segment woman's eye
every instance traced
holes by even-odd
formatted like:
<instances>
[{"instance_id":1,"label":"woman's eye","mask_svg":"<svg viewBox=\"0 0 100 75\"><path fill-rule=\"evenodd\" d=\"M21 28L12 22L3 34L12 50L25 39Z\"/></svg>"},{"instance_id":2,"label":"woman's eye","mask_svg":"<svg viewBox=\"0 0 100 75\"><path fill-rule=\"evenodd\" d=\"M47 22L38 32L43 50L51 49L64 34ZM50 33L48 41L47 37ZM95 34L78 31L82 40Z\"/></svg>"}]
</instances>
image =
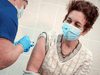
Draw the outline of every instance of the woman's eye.
<instances>
[{"instance_id":1,"label":"woman's eye","mask_svg":"<svg viewBox=\"0 0 100 75\"><path fill-rule=\"evenodd\" d=\"M80 27L80 25L76 24L75 25L76 27Z\"/></svg>"},{"instance_id":2,"label":"woman's eye","mask_svg":"<svg viewBox=\"0 0 100 75\"><path fill-rule=\"evenodd\" d=\"M67 20L68 23L71 23L71 20Z\"/></svg>"}]
</instances>

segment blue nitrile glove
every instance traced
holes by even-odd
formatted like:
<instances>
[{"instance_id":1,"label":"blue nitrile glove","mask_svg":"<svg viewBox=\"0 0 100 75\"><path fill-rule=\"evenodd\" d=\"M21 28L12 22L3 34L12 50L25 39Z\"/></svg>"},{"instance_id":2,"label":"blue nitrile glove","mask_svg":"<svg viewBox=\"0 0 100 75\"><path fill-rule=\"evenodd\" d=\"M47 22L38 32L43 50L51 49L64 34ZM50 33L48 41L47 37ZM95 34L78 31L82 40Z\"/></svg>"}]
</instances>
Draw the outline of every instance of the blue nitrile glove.
<instances>
[{"instance_id":1,"label":"blue nitrile glove","mask_svg":"<svg viewBox=\"0 0 100 75\"><path fill-rule=\"evenodd\" d=\"M18 44L18 40L17 42L14 42L15 46Z\"/></svg>"},{"instance_id":2,"label":"blue nitrile glove","mask_svg":"<svg viewBox=\"0 0 100 75\"><path fill-rule=\"evenodd\" d=\"M28 48L24 50L24 52L28 52L30 48L34 46L34 44L31 44Z\"/></svg>"},{"instance_id":3,"label":"blue nitrile glove","mask_svg":"<svg viewBox=\"0 0 100 75\"><path fill-rule=\"evenodd\" d=\"M30 39L28 35L25 35L24 37L19 40L20 41L15 42L15 46L16 45L19 43L23 46L24 50L24 52L28 52L31 46L32 48L34 45L33 43L32 45Z\"/></svg>"}]
</instances>

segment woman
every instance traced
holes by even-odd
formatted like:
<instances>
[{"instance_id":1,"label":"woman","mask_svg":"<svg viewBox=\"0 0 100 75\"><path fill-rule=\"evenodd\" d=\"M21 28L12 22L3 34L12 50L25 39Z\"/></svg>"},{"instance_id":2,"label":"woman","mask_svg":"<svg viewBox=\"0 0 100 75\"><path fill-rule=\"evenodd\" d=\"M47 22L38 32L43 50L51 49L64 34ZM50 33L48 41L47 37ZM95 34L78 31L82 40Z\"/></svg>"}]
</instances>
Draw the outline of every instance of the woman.
<instances>
[{"instance_id":1,"label":"woman","mask_svg":"<svg viewBox=\"0 0 100 75\"><path fill-rule=\"evenodd\" d=\"M63 34L57 34L53 32L46 33L41 33L39 37L36 45L33 51L27 66L27 71L24 72L24 75L86 75L88 74L92 64L92 52L82 45L78 39L82 34L83 36L89 32L92 27L98 16L98 8L91 3L83 0L77 1L74 0L69 4L68 13L65 17L63 27L62 25Z\"/></svg>"}]
</instances>

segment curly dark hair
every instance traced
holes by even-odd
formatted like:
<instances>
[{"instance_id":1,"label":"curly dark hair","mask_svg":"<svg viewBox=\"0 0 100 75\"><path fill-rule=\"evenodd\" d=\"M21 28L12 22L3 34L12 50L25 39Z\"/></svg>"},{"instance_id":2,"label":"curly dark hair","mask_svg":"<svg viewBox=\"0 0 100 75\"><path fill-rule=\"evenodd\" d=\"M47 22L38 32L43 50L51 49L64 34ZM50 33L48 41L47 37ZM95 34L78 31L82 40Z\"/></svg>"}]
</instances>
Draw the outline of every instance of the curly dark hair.
<instances>
[{"instance_id":1,"label":"curly dark hair","mask_svg":"<svg viewBox=\"0 0 100 75\"><path fill-rule=\"evenodd\" d=\"M64 22L67 18L70 12L74 10L82 12L85 16L86 20L86 24L84 26L84 31L86 31L89 27L89 29L92 28L92 27L94 23L98 17L99 15L98 8L93 4L87 1L83 0L73 0L69 3L68 8L68 12L65 17L63 21Z\"/></svg>"}]
</instances>

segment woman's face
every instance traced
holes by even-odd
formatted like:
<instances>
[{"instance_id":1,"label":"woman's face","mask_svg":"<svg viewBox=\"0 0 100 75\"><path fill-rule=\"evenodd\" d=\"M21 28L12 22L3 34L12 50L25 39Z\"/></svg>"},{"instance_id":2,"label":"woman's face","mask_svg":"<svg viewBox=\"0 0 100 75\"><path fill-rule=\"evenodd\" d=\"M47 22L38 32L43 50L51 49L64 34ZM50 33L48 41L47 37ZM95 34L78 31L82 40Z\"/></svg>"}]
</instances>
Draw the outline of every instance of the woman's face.
<instances>
[{"instance_id":1,"label":"woman's face","mask_svg":"<svg viewBox=\"0 0 100 75\"><path fill-rule=\"evenodd\" d=\"M65 21L70 24L71 24L76 27L80 29L81 30L83 31L79 34L82 35L87 34L83 32L84 30L84 26L86 23L85 15L81 12L80 11L72 10L74 11L70 12L66 20Z\"/></svg>"}]
</instances>

